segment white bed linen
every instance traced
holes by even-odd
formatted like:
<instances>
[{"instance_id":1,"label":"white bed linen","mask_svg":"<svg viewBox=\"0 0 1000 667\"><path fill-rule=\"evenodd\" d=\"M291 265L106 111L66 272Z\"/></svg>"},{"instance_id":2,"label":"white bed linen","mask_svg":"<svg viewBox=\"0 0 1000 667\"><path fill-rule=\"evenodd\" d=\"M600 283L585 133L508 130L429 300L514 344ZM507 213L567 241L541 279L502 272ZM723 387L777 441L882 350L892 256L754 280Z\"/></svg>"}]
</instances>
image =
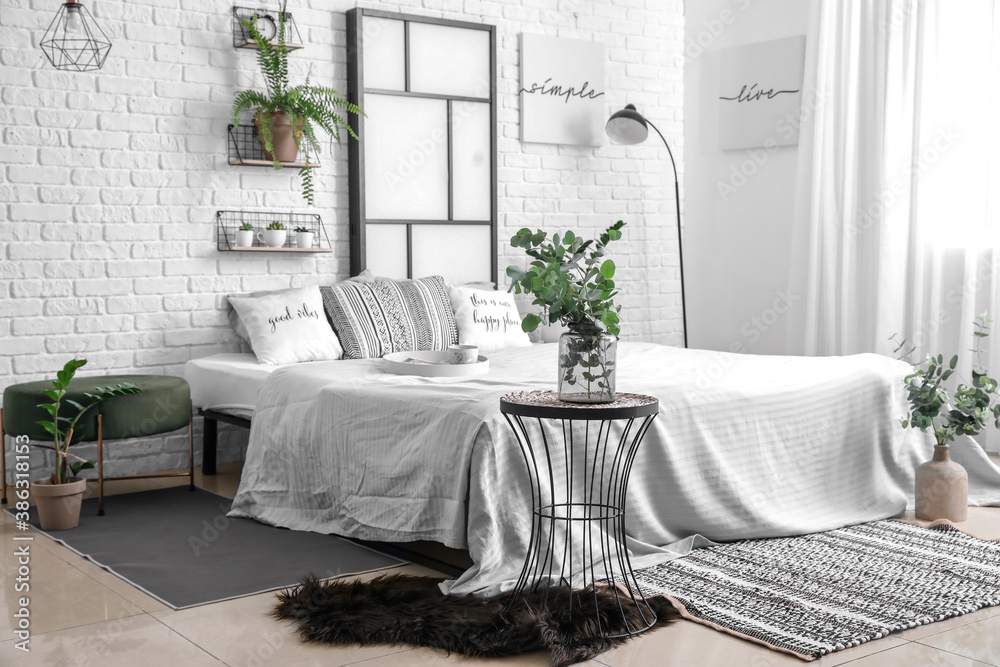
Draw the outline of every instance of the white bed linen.
<instances>
[{"instance_id":1,"label":"white bed linen","mask_svg":"<svg viewBox=\"0 0 1000 667\"><path fill-rule=\"evenodd\" d=\"M898 426L906 404L901 379L909 367L876 354L836 358L766 357L679 349L649 344L623 343L619 347L618 389L658 396L661 409L636 458L629 489L627 530L631 549L639 566L666 559L691 546L692 534L718 540L803 534L896 515L912 502L913 475L917 465L931 456L933 437ZM509 391L549 387L555 375L556 345L492 352L489 376L466 379L435 379L383 374L378 360L319 362L274 370L260 391L242 481L230 515L255 518L275 525L382 541L434 540L469 550L475 565L460 578L442 585L445 592L490 594L511 588L518 575L527 542L530 514L523 461L510 429L499 413L498 398ZM969 470L971 503L1000 505L1000 472L973 440L965 438L955 443L952 456Z\"/></svg>"},{"instance_id":2,"label":"white bed linen","mask_svg":"<svg viewBox=\"0 0 1000 667\"><path fill-rule=\"evenodd\" d=\"M280 366L260 364L253 353L227 353L191 360L185 364L184 375L191 388L192 402L195 408L221 411L232 414L251 415L256 405L258 394L268 376Z\"/></svg>"}]
</instances>

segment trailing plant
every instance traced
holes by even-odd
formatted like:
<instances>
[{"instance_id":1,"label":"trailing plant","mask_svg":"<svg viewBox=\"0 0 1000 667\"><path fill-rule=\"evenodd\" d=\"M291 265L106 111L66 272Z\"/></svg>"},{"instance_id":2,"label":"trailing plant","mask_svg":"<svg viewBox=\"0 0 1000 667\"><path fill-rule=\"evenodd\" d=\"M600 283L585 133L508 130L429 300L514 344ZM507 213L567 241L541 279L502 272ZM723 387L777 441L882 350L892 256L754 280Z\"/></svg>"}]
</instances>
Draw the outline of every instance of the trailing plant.
<instances>
[{"instance_id":1,"label":"trailing plant","mask_svg":"<svg viewBox=\"0 0 1000 667\"><path fill-rule=\"evenodd\" d=\"M606 257L606 245L621 238L624 221L618 221L607 229L596 239L583 239L571 231L549 237L546 232L523 228L510 240L514 248L523 248L531 259L527 269L513 264L505 271L512 280L510 291L535 295L532 304L539 307L539 314L528 313L522 321L522 330L532 333L543 321L550 324L560 322L568 327L574 335L561 342L559 362L562 383L573 386L585 383L587 399L611 400L613 396L612 378L616 365L607 353L607 342L601 338L605 333L615 337L620 333L619 305L614 304L614 297L618 294L614 280L615 263Z\"/></svg>"},{"instance_id":2,"label":"trailing plant","mask_svg":"<svg viewBox=\"0 0 1000 667\"><path fill-rule=\"evenodd\" d=\"M313 231L310 229L302 226L298 226L293 230L297 233L310 233Z\"/></svg>"},{"instance_id":3,"label":"trailing plant","mask_svg":"<svg viewBox=\"0 0 1000 667\"><path fill-rule=\"evenodd\" d=\"M932 429L938 446L945 446L959 435L976 436L991 422L1000 429L1000 394L997 380L990 377L982 362L981 341L989 336L990 321L985 312L974 321L975 331L974 364L971 384L960 383L950 395L944 385L956 372L959 355L953 355L946 365L943 355L927 355L923 361L915 366L915 371L904 378L910 405L907 415L901 419L901 426L923 430ZM890 338L898 344L895 352L905 359L915 349L905 340L897 340L895 335Z\"/></svg>"},{"instance_id":4,"label":"trailing plant","mask_svg":"<svg viewBox=\"0 0 1000 667\"><path fill-rule=\"evenodd\" d=\"M241 114L252 109L259 122L258 130L266 151L274 156L274 149L271 122L272 116L277 113L285 113L290 121L296 146L303 151L305 166L300 169L303 196L310 206L314 202L314 193L311 158L321 153L321 145L317 135L317 128L322 129L334 140L340 143L340 129L345 129L352 138L359 138L341 112L361 114L361 110L341 96L339 92L330 87L311 85L309 75L302 85L291 86L288 79L288 53L286 42L285 12L283 7L279 14L278 29L274 44L266 39L257 28L257 15L250 20L239 18L244 29L254 40L256 47L256 58L265 82L266 91L248 90L237 92L232 111L232 124L238 126ZM275 157L273 164L276 170L282 166Z\"/></svg>"},{"instance_id":5,"label":"trailing plant","mask_svg":"<svg viewBox=\"0 0 1000 667\"><path fill-rule=\"evenodd\" d=\"M94 393L83 393L90 402L86 406L66 397L67 389L77 370L88 362L84 359L73 359L65 364L64 368L58 372L56 378L52 383L54 388L43 393L53 402L37 405L49 413L51 420L37 421L53 438L53 445L39 444L37 446L54 451L56 455L56 468L51 478L52 484L64 484L69 482L71 475L76 476L81 470L93 468L95 463L72 454L69 449L73 442L76 427L80 419L87 411L111 397L141 394L141 389L129 383L121 383L114 386L97 387ZM76 409L76 415L71 418L59 414L64 402ZM77 459L71 463L70 458Z\"/></svg>"},{"instance_id":6,"label":"trailing plant","mask_svg":"<svg viewBox=\"0 0 1000 667\"><path fill-rule=\"evenodd\" d=\"M239 228L242 231L253 231L254 229L252 223L248 222L242 222Z\"/></svg>"},{"instance_id":7,"label":"trailing plant","mask_svg":"<svg viewBox=\"0 0 1000 667\"><path fill-rule=\"evenodd\" d=\"M282 222L274 221L268 225L267 230L272 231L278 231L286 229Z\"/></svg>"}]
</instances>

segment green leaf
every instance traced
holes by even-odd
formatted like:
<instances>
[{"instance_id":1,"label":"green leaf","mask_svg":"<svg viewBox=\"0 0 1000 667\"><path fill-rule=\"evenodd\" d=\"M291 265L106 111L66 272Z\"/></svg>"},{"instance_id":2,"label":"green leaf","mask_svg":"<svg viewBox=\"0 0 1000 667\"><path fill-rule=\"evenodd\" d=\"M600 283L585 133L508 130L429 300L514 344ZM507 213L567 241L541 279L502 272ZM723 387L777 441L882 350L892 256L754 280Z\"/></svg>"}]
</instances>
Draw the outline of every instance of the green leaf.
<instances>
[{"instance_id":1,"label":"green leaf","mask_svg":"<svg viewBox=\"0 0 1000 667\"><path fill-rule=\"evenodd\" d=\"M611 279L615 274L615 265L612 260L608 259L602 263L600 268L600 272L603 277L607 279Z\"/></svg>"},{"instance_id":2,"label":"green leaf","mask_svg":"<svg viewBox=\"0 0 1000 667\"><path fill-rule=\"evenodd\" d=\"M529 333L535 331L541 322L541 318L537 315L533 313L526 314L522 321L522 331Z\"/></svg>"},{"instance_id":3,"label":"green leaf","mask_svg":"<svg viewBox=\"0 0 1000 667\"><path fill-rule=\"evenodd\" d=\"M74 476L75 476L82 470L95 468L95 461L83 461L81 462L74 462L70 464L70 468Z\"/></svg>"},{"instance_id":4,"label":"green leaf","mask_svg":"<svg viewBox=\"0 0 1000 667\"><path fill-rule=\"evenodd\" d=\"M36 423L41 426L50 434L54 436L58 434L55 426L53 422L43 421L37 421Z\"/></svg>"},{"instance_id":5,"label":"green leaf","mask_svg":"<svg viewBox=\"0 0 1000 667\"><path fill-rule=\"evenodd\" d=\"M953 370L955 369L958 363L959 358L957 354L951 358L949 365L949 368Z\"/></svg>"}]
</instances>

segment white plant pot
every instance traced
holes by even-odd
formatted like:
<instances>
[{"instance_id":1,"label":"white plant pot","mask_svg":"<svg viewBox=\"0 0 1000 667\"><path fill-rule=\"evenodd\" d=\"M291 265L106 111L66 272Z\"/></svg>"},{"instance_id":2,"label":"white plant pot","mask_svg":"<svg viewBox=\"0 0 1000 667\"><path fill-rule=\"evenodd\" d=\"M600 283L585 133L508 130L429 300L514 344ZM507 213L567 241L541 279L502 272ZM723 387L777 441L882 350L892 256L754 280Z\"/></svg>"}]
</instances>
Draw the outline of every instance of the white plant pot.
<instances>
[{"instance_id":1,"label":"white plant pot","mask_svg":"<svg viewBox=\"0 0 1000 667\"><path fill-rule=\"evenodd\" d=\"M237 230L236 235L236 247L243 248L249 248L253 246L255 234L254 230Z\"/></svg>"},{"instance_id":2,"label":"white plant pot","mask_svg":"<svg viewBox=\"0 0 1000 667\"><path fill-rule=\"evenodd\" d=\"M272 247L280 247L284 246L287 238L287 230L265 230L265 231L258 233L258 237L265 246Z\"/></svg>"},{"instance_id":3,"label":"white plant pot","mask_svg":"<svg viewBox=\"0 0 1000 667\"><path fill-rule=\"evenodd\" d=\"M313 248L315 235L313 232L296 232L295 238L296 240L296 247L301 248Z\"/></svg>"}]
</instances>

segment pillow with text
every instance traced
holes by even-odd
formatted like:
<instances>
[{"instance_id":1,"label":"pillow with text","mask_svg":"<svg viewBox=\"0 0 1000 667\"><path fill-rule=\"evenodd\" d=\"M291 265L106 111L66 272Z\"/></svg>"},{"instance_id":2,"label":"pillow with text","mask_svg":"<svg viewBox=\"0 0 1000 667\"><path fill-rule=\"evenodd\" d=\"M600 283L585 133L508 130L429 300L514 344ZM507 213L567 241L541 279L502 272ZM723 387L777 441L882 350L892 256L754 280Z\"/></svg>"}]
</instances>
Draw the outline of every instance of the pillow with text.
<instances>
[{"instance_id":1,"label":"pillow with text","mask_svg":"<svg viewBox=\"0 0 1000 667\"><path fill-rule=\"evenodd\" d=\"M449 296L455 316L460 344L477 345L482 353L510 347L524 347L532 345L529 336L521 328L522 320L512 295L508 293L462 286L451 286L449 290Z\"/></svg>"},{"instance_id":2,"label":"pillow with text","mask_svg":"<svg viewBox=\"0 0 1000 667\"><path fill-rule=\"evenodd\" d=\"M343 351L325 313L322 297L318 285L264 294L244 296L230 296L229 300L246 330L254 353L261 364L273 365L322 360L334 360L342 358Z\"/></svg>"}]
</instances>

